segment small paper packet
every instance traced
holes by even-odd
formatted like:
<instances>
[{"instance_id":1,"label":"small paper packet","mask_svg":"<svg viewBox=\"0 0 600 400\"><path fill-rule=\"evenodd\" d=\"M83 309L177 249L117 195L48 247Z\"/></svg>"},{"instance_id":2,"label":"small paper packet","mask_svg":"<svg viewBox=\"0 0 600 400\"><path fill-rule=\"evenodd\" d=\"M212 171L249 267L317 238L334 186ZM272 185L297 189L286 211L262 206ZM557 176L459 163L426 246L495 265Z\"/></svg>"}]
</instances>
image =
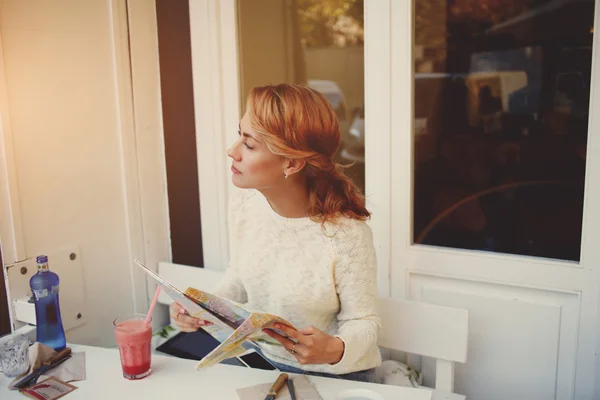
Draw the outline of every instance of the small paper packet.
<instances>
[{"instance_id":1,"label":"small paper packet","mask_svg":"<svg viewBox=\"0 0 600 400\"><path fill-rule=\"evenodd\" d=\"M64 396L78 388L53 377L50 377L44 380L26 388L19 390L22 393L31 398L45 400L54 400Z\"/></svg>"}]
</instances>

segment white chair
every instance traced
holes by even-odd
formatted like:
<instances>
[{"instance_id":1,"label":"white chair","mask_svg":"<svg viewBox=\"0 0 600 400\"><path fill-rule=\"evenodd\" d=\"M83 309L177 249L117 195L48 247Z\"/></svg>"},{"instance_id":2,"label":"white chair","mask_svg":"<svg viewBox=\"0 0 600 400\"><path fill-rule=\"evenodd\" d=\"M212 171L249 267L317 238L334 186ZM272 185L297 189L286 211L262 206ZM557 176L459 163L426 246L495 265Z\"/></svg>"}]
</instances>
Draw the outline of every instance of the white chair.
<instances>
[{"instance_id":1,"label":"white chair","mask_svg":"<svg viewBox=\"0 0 600 400\"><path fill-rule=\"evenodd\" d=\"M385 348L436 359L436 378L435 389L450 392L454 390L454 362L465 363L467 358L468 326L468 314L467 310L410 301L401 301L388 298L380 298L380 314L382 322L382 327L380 331L378 345Z\"/></svg>"},{"instance_id":2,"label":"white chair","mask_svg":"<svg viewBox=\"0 0 600 400\"><path fill-rule=\"evenodd\" d=\"M216 270L205 268L201 268L184 265L165 262L159 262L158 269L158 274L179 289L183 291L189 287L193 287L200 290L211 292L217 285L224 273L222 270ZM162 304L170 305L173 301L164 291L160 291L158 302Z\"/></svg>"},{"instance_id":3,"label":"white chair","mask_svg":"<svg viewBox=\"0 0 600 400\"><path fill-rule=\"evenodd\" d=\"M466 363L467 353L468 327L468 310L459 309L411 301L401 301L388 298L380 298L380 312L383 327L380 331L378 346L407 353L436 358L436 379L435 390L452 394L454 387L454 362ZM162 262L158 266L158 274L180 289L184 290L190 286L203 290L209 291L213 290L223 275L223 271ZM159 299L160 303L170 305L172 301L169 296L161 292ZM450 396L446 398L456 399L463 396ZM443 398L438 395L434 398Z\"/></svg>"}]
</instances>

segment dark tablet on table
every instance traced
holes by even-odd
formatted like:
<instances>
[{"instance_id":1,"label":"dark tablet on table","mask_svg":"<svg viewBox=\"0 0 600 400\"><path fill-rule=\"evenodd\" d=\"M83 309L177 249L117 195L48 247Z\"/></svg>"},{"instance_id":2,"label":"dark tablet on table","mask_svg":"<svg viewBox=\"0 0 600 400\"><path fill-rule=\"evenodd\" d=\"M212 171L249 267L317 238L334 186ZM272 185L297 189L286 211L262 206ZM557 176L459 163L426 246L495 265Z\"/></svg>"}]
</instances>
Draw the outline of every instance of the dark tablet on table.
<instances>
[{"instance_id":1,"label":"dark tablet on table","mask_svg":"<svg viewBox=\"0 0 600 400\"><path fill-rule=\"evenodd\" d=\"M198 331L189 333L181 332L176 335L159 346L156 350L176 357L198 361L202 359L219 345L219 342L201 328ZM242 356L228 359L221 362L227 364L253 368L271 370L277 369L257 352L251 352Z\"/></svg>"}]
</instances>

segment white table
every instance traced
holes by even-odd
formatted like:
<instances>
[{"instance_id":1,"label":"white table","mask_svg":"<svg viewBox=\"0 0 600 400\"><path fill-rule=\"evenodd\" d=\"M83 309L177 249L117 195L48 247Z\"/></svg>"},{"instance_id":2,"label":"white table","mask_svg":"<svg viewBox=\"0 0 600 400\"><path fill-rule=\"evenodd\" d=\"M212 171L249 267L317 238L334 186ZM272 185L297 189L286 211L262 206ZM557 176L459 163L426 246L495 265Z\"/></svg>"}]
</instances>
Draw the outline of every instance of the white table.
<instances>
[{"instance_id":1,"label":"white table","mask_svg":"<svg viewBox=\"0 0 600 400\"><path fill-rule=\"evenodd\" d=\"M131 398L164 399L185 398L232 400L240 400L235 389L254 385L273 382L278 376L279 372L224 365L217 365L202 371L195 370L196 361L152 354L152 372L150 376L138 381L130 381L123 378L118 350L78 345L71 345L73 352L86 351L86 381L71 382L79 388L64 398L69 399L116 399ZM324 400L334 400L338 393L347 389L360 388L372 390L382 395L384 399L405 400L461 400L463 396L424 390L327 378L307 376ZM0 373L0 399L4 400L28 398L16 391L10 391L7 387L9 379Z\"/></svg>"}]
</instances>

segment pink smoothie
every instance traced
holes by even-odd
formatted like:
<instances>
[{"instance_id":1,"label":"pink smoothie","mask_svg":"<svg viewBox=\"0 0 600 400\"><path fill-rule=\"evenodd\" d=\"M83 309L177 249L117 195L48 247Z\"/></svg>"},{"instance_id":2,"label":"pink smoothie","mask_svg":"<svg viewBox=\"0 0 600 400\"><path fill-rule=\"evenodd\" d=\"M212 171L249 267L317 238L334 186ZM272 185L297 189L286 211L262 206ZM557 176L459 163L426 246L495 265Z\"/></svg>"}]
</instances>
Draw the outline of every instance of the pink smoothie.
<instances>
[{"instance_id":1,"label":"pink smoothie","mask_svg":"<svg viewBox=\"0 0 600 400\"><path fill-rule=\"evenodd\" d=\"M117 343L119 347L124 376L129 379L139 379L147 376L150 370L151 360L151 341L152 333L150 324L145 324L143 320L128 320L118 323L115 327L115 334Z\"/></svg>"}]
</instances>

